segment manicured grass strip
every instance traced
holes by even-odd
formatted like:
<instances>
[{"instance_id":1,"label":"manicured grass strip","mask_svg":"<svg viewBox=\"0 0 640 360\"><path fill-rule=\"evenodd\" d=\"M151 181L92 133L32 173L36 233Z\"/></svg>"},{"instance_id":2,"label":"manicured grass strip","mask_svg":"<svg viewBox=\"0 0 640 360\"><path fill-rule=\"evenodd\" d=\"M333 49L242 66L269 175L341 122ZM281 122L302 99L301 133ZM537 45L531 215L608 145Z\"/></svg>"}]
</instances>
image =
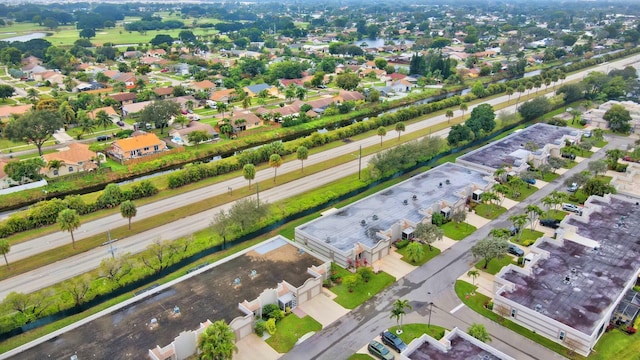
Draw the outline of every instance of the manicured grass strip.
<instances>
[{"instance_id":1,"label":"manicured grass strip","mask_svg":"<svg viewBox=\"0 0 640 360\"><path fill-rule=\"evenodd\" d=\"M638 333L630 335L618 329L614 329L604 334L595 347L589 358L595 360L626 359L638 359L640 352L640 336Z\"/></svg>"},{"instance_id":2,"label":"manicured grass strip","mask_svg":"<svg viewBox=\"0 0 640 360\"><path fill-rule=\"evenodd\" d=\"M564 347L509 320L501 318L498 314L489 310L484 306L492 299L475 291L478 287L468 283L457 279L455 286L456 293L463 303L471 309L493 321L497 322L511 330L555 352L571 359L586 359L582 356L578 355L568 356L568 350ZM475 292L475 296L470 294Z\"/></svg>"},{"instance_id":3,"label":"manicured grass strip","mask_svg":"<svg viewBox=\"0 0 640 360\"><path fill-rule=\"evenodd\" d=\"M515 262L513 257L509 255L504 255L501 257L492 259L489 263L486 269L483 268L486 261L481 260L475 264L475 268L483 271L493 275L497 274L505 265L512 264L517 265L517 262Z\"/></svg>"},{"instance_id":4,"label":"manicured grass strip","mask_svg":"<svg viewBox=\"0 0 640 360\"><path fill-rule=\"evenodd\" d=\"M533 231L532 232L530 228L527 228L523 229L519 240L517 236L517 235L512 238L511 241L527 247L534 243L536 240L544 235L544 233L540 231Z\"/></svg>"},{"instance_id":5,"label":"manicured grass strip","mask_svg":"<svg viewBox=\"0 0 640 360\"><path fill-rule=\"evenodd\" d=\"M498 217L502 214L508 210L503 207L492 204L478 204L475 208L476 214L487 219L492 220Z\"/></svg>"},{"instance_id":6,"label":"manicured grass strip","mask_svg":"<svg viewBox=\"0 0 640 360\"><path fill-rule=\"evenodd\" d=\"M445 236L453 240L461 240L465 238L477 230L477 228L472 225L465 223L459 224L452 221L441 226L441 228L444 232L444 236Z\"/></svg>"},{"instance_id":7,"label":"manicured grass strip","mask_svg":"<svg viewBox=\"0 0 640 360\"><path fill-rule=\"evenodd\" d=\"M352 355L346 360L374 360L374 358L367 354L363 354L357 353Z\"/></svg>"},{"instance_id":8,"label":"manicured grass strip","mask_svg":"<svg viewBox=\"0 0 640 360\"><path fill-rule=\"evenodd\" d=\"M534 193L539 189L533 185L529 184L526 184L514 190L516 191L510 190L512 191L507 192L506 197L508 198L519 202L525 199L529 196ZM506 184L510 189L514 185L507 184ZM517 196L512 196L515 194Z\"/></svg>"},{"instance_id":9,"label":"manicured grass strip","mask_svg":"<svg viewBox=\"0 0 640 360\"><path fill-rule=\"evenodd\" d=\"M291 313L277 323L277 332L265 341L275 350L280 353L286 353L292 349L299 338L310 332L316 332L322 330L322 325L317 321L308 315L300 319L296 314Z\"/></svg>"},{"instance_id":10,"label":"manicured grass strip","mask_svg":"<svg viewBox=\"0 0 640 360\"><path fill-rule=\"evenodd\" d=\"M443 337L446 329L442 327L434 325L428 326L428 324L418 323L413 324L403 324L402 329L402 334L396 335L407 344L408 344L413 340L420 337L424 334L426 334L438 340ZM393 326L387 330L395 334L398 326Z\"/></svg>"},{"instance_id":11,"label":"manicured grass strip","mask_svg":"<svg viewBox=\"0 0 640 360\"><path fill-rule=\"evenodd\" d=\"M387 273L379 272L378 274L374 274L367 284L362 282L354 288L353 292L350 292L345 285L341 284L331 287L331 291L337 295L335 302L347 309L353 309L363 303L370 298L374 296L379 292L390 285L395 282L395 278ZM347 270L338 267L338 275L343 278L346 276L353 274Z\"/></svg>"},{"instance_id":12,"label":"manicured grass strip","mask_svg":"<svg viewBox=\"0 0 640 360\"><path fill-rule=\"evenodd\" d=\"M432 246L430 251L428 244L422 244L424 252L424 256L419 261L413 262L409 261L407 253L408 253L406 246L401 249L397 250L397 252L404 256L400 259L412 265L416 266L420 266L427 262L441 253L441 251L437 248Z\"/></svg>"}]
</instances>

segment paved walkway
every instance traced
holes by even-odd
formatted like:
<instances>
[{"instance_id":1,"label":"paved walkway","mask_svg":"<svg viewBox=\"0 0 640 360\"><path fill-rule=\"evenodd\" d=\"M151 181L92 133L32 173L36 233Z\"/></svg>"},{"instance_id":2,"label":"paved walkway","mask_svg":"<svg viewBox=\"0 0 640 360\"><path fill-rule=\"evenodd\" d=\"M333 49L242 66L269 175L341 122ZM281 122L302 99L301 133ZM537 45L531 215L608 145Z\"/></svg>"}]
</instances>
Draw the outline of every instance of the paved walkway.
<instances>
[{"instance_id":1,"label":"paved walkway","mask_svg":"<svg viewBox=\"0 0 640 360\"><path fill-rule=\"evenodd\" d=\"M274 360L279 358L282 354L278 353L261 338L254 333L253 333L237 342L236 345L238 349L238 353L233 356L233 360L252 360L256 359L267 360Z\"/></svg>"},{"instance_id":2,"label":"paved walkway","mask_svg":"<svg viewBox=\"0 0 640 360\"><path fill-rule=\"evenodd\" d=\"M385 272L393 276L398 280L402 278L414 270L416 267L402 260L402 255L396 252L396 248L392 247L389 255L377 261L373 264L373 268L374 272L380 270Z\"/></svg>"}]
</instances>

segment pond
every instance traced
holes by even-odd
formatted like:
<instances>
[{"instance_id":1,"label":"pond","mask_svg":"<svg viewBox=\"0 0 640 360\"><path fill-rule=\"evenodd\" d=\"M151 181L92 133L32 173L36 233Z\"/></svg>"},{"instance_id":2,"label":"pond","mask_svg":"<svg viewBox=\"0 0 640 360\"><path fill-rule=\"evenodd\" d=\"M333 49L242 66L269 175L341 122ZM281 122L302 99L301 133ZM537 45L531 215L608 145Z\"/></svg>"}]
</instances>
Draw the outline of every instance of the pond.
<instances>
[{"instance_id":1,"label":"pond","mask_svg":"<svg viewBox=\"0 0 640 360\"><path fill-rule=\"evenodd\" d=\"M0 41L11 42L24 42L35 39L39 39L43 38L47 36L47 34L42 32L37 32L29 34L23 35L2 39Z\"/></svg>"}]
</instances>

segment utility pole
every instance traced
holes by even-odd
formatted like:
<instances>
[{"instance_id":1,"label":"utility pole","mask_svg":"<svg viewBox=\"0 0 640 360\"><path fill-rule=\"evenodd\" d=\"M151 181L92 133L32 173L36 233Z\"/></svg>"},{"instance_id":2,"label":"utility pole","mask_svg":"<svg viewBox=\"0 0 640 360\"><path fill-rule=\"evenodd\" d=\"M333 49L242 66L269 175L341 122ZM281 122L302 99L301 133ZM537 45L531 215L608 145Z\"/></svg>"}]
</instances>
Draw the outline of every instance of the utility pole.
<instances>
[{"instance_id":1,"label":"utility pole","mask_svg":"<svg viewBox=\"0 0 640 360\"><path fill-rule=\"evenodd\" d=\"M361 169L362 151L362 145L360 145L359 150L359 154L358 158L359 162L358 167L358 178L360 181L361 177Z\"/></svg>"}]
</instances>

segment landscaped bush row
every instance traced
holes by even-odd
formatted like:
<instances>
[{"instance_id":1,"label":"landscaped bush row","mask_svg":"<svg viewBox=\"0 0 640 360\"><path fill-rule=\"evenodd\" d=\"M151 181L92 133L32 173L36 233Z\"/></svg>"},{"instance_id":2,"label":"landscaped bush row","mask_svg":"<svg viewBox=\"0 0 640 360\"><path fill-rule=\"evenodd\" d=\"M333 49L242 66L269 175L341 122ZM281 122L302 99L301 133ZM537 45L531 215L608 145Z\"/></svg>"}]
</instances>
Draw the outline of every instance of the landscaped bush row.
<instances>
[{"instance_id":1,"label":"landscaped bush row","mask_svg":"<svg viewBox=\"0 0 640 360\"><path fill-rule=\"evenodd\" d=\"M580 61L574 62L568 65L561 66L560 69L567 73L577 71L586 68L624 57L640 52L640 47L633 47L615 53L609 54L596 58L587 59ZM549 69L542 72L543 74L554 69Z\"/></svg>"},{"instance_id":2,"label":"landscaped bush row","mask_svg":"<svg viewBox=\"0 0 640 360\"><path fill-rule=\"evenodd\" d=\"M11 216L5 221L0 224L0 238L4 238L20 232L48 225L54 224L57 220L58 213L67 208L73 209L77 210L79 214L86 214L100 210L117 206L122 202L128 200L133 200L155 195L159 191L150 181L142 181L133 185L130 189L122 191L119 186L115 184L111 184L106 187L102 195L100 195L95 203L90 204L86 204L80 195L70 195L65 197L64 200L56 198L50 200L42 201L34 205L28 212L15 214Z\"/></svg>"}]
</instances>

